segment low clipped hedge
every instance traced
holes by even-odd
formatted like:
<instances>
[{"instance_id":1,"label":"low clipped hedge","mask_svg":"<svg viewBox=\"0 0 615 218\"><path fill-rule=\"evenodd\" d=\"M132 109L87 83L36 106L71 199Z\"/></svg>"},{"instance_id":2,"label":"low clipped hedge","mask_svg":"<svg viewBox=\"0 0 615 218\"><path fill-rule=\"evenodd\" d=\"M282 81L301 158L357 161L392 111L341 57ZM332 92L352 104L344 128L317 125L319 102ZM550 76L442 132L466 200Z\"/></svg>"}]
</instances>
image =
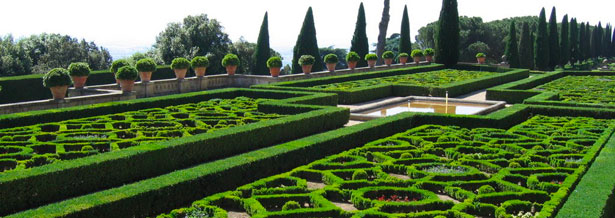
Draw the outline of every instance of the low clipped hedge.
<instances>
[{"instance_id":1,"label":"low clipped hedge","mask_svg":"<svg viewBox=\"0 0 615 218\"><path fill-rule=\"evenodd\" d=\"M348 121L349 114L348 109L314 105L301 105L302 102L324 105L334 105L336 100L334 95L299 92L288 92L244 89L225 89L119 102L44 111L37 111L0 116L1 127L6 128L38 123L41 119L50 122L147 108L196 102L214 98L233 98L239 96L258 98L281 99L283 100L265 102L259 105L259 111L274 113L289 114L289 116L188 137L180 138L163 142L131 147L118 151L50 164L30 169L4 173L0 174L0 196L7 196L0 199L0 215L6 214L81 195L160 175L174 170L256 149L300 137L339 127Z\"/></svg>"}]
</instances>

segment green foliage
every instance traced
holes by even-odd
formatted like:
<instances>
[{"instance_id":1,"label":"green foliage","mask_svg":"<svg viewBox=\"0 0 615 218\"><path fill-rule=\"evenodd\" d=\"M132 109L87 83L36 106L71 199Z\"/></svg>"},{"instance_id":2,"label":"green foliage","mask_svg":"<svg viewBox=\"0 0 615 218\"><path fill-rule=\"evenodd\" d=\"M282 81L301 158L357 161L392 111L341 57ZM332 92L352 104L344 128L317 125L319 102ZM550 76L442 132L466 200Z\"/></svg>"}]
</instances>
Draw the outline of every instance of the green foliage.
<instances>
[{"instance_id":1,"label":"green foliage","mask_svg":"<svg viewBox=\"0 0 615 218\"><path fill-rule=\"evenodd\" d=\"M319 53L319 48L317 43L316 32L315 28L313 15L311 6L309 8L304 19L304 21L295 45L293 51L292 69L293 73L298 73L302 72L301 64L299 60L305 55L309 55L314 58L312 70L314 72L318 72L323 70L324 65L321 57Z\"/></svg>"},{"instance_id":2,"label":"green foliage","mask_svg":"<svg viewBox=\"0 0 615 218\"><path fill-rule=\"evenodd\" d=\"M451 67L457 63L459 59L459 50L460 36L459 17L457 7L457 0L443 0L439 20L437 24L435 45L437 50L435 59L437 63L443 64L447 67Z\"/></svg>"},{"instance_id":3,"label":"green foliage","mask_svg":"<svg viewBox=\"0 0 615 218\"><path fill-rule=\"evenodd\" d=\"M294 201L289 201L285 203L282 208L282 211L286 211L291 210L300 209L301 207L298 202Z\"/></svg>"},{"instance_id":4,"label":"green foliage","mask_svg":"<svg viewBox=\"0 0 615 218\"><path fill-rule=\"evenodd\" d=\"M534 67L533 51L532 50L533 44L531 34L528 23L523 22L523 24L519 46L519 66L520 68L529 69L533 69Z\"/></svg>"},{"instance_id":5,"label":"green foliage","mask_svg":"<svg viewBox=\"0 0 615 218\"><path fill-rule=\"evenodd\" d=\"M518 43L516 35L517 33L515 26L515 22L513 21L512 20L510 27L509 35L507 41L505 54L507 58L509 64L511 68L518 68L520 67L520 63L517 43Z\"/></svg>"},{"instance_id":6,"label":"green foliage","mask_svg":"<svg viewBox=\"0 0 615 218\"><path fill-rule=\"evenodd\" d=\"M580 26L579 33L579 52L577 60L584 60L588 58L588 50L586 46L586 42L590 40L589 39L588 34L586 34L586 27L584 22L582 22Z\"/></svg>"},{"instance_id":7,"label":"green foliage","mask_svg":"<svg viewBox=\"0 0 615 218\"><path fill-rule=\"evenodd\" d=\"M152 72L156 71L157 66L155 61L153 59L149 58L144 58L139 60L138 60L135 65L137 70L140 72Z\"/></svg>"},{"instance_id":8,"label":"green foliage","mask_svg":"<svg viewBox=\"0 0 615 218\"><path fill-rule=\"evenodd\" d=\"M497 191L491 186L489 185L484 185L482 186L478 189L478 194L481 195L492 193Z\"/></svg>"},{"instance_id":9,"label":"green foliage","mask_svg":"<svg viewBox=\"0 0 615 218\"><path fill-rule=\"evenodd\" d=\"M368 60L378 60L378 58L377 54L370 53L370 54L365 55L365 58L363 58L367 61Z\"/></svg>"},{"instance_id":10,"label":"green foliage","mask_svg":"<svg viewBox=\"0 0 615 218\"><path fill-rule=\"evenodd\" d=\"M338 59L338 63L335 68L338 69L344 69L348 68L348 64L344 58L348 55L347 49L341 48L335 48L332 46L331 46L323 48L319 48L319 52L321 57L324 57L330 54L334 54L336 55Z\"/></svg>"},{"instance_id":11,"label":"green foliage","mask_svg":"<svg viewBox=\"0 0 615 218\"><path fill-rule=\"evenodd\" d=\"M601 104L615 104L615 80L615 76L567 76L536 87L535 90L543 90L558 93L558 100L566 102L594 103Z\"/></svg>"},{"instance_id":12,"label":"green foliage","mask_svg":"<svg viewBox=\"0 0 615 218\"><path fill-rule=\"evenodd\" d=\"M401 57L409 57L408 53L400 53L398 56L398 58Z\"/></svg>"},{"instance_id":13,"label":"green foliage","mask_svg":"<svg viewBox=\"0 0 615 218\"><path fill-rule=\"evenodd\" d=\"M540 13L538 28L534 45L534 61L536 69L545 71L550 70L549 66L550 60L549 41L547 29L546 17L544 8L543 7Z\"/></svg>"},{"instance_id":14,"label":"green foliage","mask_svg":"<svg viewBox=\"0 0 615 218\"><path fill-rule=\"evenodd\" d=\"M382 58L385 59L393 59L395 56L393 52L391 51L385 51L384 53L383 51Z\"/></svg>"},{"instance_id":15,"label":"green foliage","mask_svg":"<svg viewBox=\"0 0 615 218\"><path fill-rule=\"evenodd\" d=\"M130 66L130 63L125 59L120 59L112 62L110 69L111 73L116 74L119 69L120 68L126 66Z\"/></svg>"},{"instance_id":16,"label":"green foliage","mask_svg":"<svg viewBox=\"0 0 615 218\"><path fill-rule=\"evenodd\" d=\"M281 57L277 56L273 56L275 57L271 57L267 60L267 64L266 62L268 68L281 67L282 67L282 62Z\"/></svg>"},{"instance_id":17,"label":"green foliage","mask_svg":"<svg viewBox=\"0 0 615 218\"><path fill-rule=\"evenodd\" d=\"M431 48L426 48L423 52L424 55L427 56L434 56L435 54L435 50Z\"/></svg>"},{"instance_id":18,"label":"green foliage","mask_svg":"<svg viewBox=\"0 0 615 218\"><path fill-rule=\"evenodd\" d=\"M419 49L415 49L413 50L412 51L411 55L414 59L414 57L423 57L424 55L423 51Z\"/></svg>"},{"instance_id":19,"label":"green foliage","mask_svg":"<svg viewBox=\"0 0 615 218\"><path fill-rule=\"evenodd\" d=\"M401 53L409 53L413 50L412 49L410 34L410 26L408 14L407 5L405 5L404 8L401 25L399 44L398 52Z\"/></svg>"},{"instance_id":20,"label":"green foliage","mask_svg":"<svg viewBox=\"0 0 615 218\"><path fill-rule=\"evenodd\" d=\"M352 175L352 180L366 180L368 177L368 175L366 171L361 169L354 171L354 173Z\"/></svg>"},{"instance_id":21,"label":"green foliage","mask_svg":"<svg viewBox=\"0 0 615 218\"><path fill-rule=\"evenodd\" d=\"M324 59L325 63L338 63L339 61L338 56L335 54L328 54L324 56Z\"/></svg>"},{"instance_id":22,"label":"green foliage","mask_svg":"<svg viewBox=\"0 0 615 218\"><path fill-rule=\"evenodd\" d=\"M237 55L233 54L226 54L222 60L221 64L225 67L228 66L235 66L239 65L239 59Z\"/></svg>"},{"instance_id":23,"label":"green foliage","mask_svg":"<svg viewBox=\"0 0 615 218\"><path fill-rule=\"evenodd\" d=\"M268 70L269 64L268 60L271 56L271 50L269 42L268 19L268 13L266 12L263 19L259 33L256 48L255 48L253 60L255 60L254 66L255 67L251 70L253 74L260 75L270 75Z\"/></svg>"},{"instance_id":24,"label":"green foliage","mask_svg":"<svg viewBox=\"0 0 615 218\"><path fill-rule=\"evenodd\" d=\"M59 86L67 86L72 84L72 81L67 70L62 68L54 68L44 75L43 80L43 86L47 88Z\"/></svg>"},{"instance_id":25,"label":"green foliage","mask_svg":"<svg viewBox=\"0 0 615 218\"><path fill-rule=\"evenodd\" d=\"M68 68L69 75L72 76L87 76L89 75L91 70L90 69L87 63L83 62L77 62L75 63L71 63Z\"/></svg>"},{"instance_id":26,"label":"green foliage","mask_svg":"<svg viewBox=\"0 0 615 218\"><path fill-rule=\"evenodd\" d=\"M569 52L570 58L567 60L571 63L575 63L577 59L578 61L580 58L580 53L579 48L580 50L579 43L579 26L578 26L576 18L572 18L570 22L569 33L569 42L570 50Z\"/></svg>"},{"instance_id":27,"label":"green foliage","mask_svg":"<svg viewBox=\"0 0 615 218\"><path fill-rule=\"evenodd\" d=\"M363 3L361 3L358 12L356 24L355 29L351 43L350 52L355 52L359 58L350 60L346 57L347 61L358 61L357 67L363 67L367 66L367 62L361 58L369 53L369 47L368 40L366 32L366 26L365 13Z\"/></svg>"},{"instance_id":28,"label":"green foliage","mask_svg":"<svg viewBox=\"0 0 615 218\"><path fill-rule=\"evenodd\" d=\"M314 65L316 60L315 60L314 56L310 55L303 55L299 58L298 63L298 64L302 66L307 65Z\"/></svg>"},{"instance_id":29,"label":"green foliage","mask_svg":"<svg viewBox=\"0 0 615 218\"><path fill-rule=\"evenodd\" d=\"M487 56L483 53L478 53L474 56L477 58L483 58Z\"/></svg>"},{"instance_id":30,"label":"green foliage","mask_svg":"<svg viewBox=\"0 0 615 218\"><path fill-rule=\"evenodd\" d=\"M568 20L568 16L566 13L562 19L559 40L560 38L560 45L559 51L561 52L560 55L560 60L559 64L560 66L564 66L569 62L570 58L570 54L571 50L569 42L569 29Z\"/></svg>"},{"instance_id":31,"label":"green foliage","mask_svg":"<svg viewBox=\"0 0 615 218\"><path fill-rule=\"evenodd\" d=\"M353 61L357 61L361 60L361 56L357 55L359 54L353 51L352 51L350 52L346 55L346 61L349 62Z\"/></svg>"},{"instance_id":32,"label":"green foliage","mask_svg":"<svg viewBox=\"0 0 615 218\"><path fill-rule=\"evenodd\" d=\"M192 68L207 67L209 66L209 59L205 56L196 56L191 60L191 64Z\"/></svg>"},{"instance_id":33,"label":"green foliage","mask_svg":"<svg viewBox=\"0 0 615 218\"><path fill-rule=\"evenodd\" d=\"M190 68L190 62L188 59L181 57L177 57L179 58L174 58L170 66L173 69L186 69Z\"/></svg>"},{"instance_id":34,"label":"green foliage","mask_svg":"<svg viewBox=\"0 0 615 218\"><path fill-rule=\"evenodd\" d=\"M553 7L551 13L549 21L548 31L549 31L548 35L549 51L549 68L552 69L556 66L560 64L561 60L560 53L560 48L558 28L557 20L556 15L556 11L555 7Z\"/></svg>"},{"instance_id":35,"label":"green foliage","mask_svg":"<svg viewBox=\"0 0 615 218\"><path fill-rule=\"evenodd\" d=\"M136 80L138 76L138 71L135 67L129 66L125 66L120 68L119 69L115 75L116 79L121 80Z\"/></svg>"}]
</instances>

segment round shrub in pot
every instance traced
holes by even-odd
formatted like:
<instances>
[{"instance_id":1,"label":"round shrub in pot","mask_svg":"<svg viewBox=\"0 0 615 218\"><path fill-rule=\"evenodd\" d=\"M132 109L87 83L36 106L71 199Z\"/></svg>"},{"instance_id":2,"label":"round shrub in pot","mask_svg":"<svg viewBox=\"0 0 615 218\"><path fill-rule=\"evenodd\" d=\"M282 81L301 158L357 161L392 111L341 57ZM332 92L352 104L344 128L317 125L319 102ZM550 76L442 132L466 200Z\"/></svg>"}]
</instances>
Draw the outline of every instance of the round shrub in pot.
<instances>
[{"instance_id":1,"label":"round shrub in pot","mask_svg":"<svg viewBox=\"0 0 615 218\"><path fill-rule=\"evenodd\" d=\"M197 77L204 77L206 72L206 70L209 65L209 61L207 57L203 56L195 56L191 61L191 65L194 70Z\"/></svg>"},{"instance_id":2,"label":"round shrub in pot","mask_svg":"<svg viewBox=\"0 0 615 218\"><path fill-rule=\"evenodd\" d=\"M401 64L404 65L406 64L409 56L407 53L401 53L398 55L398 59Z\"/></svg>"},{"instance_id":3,"label":"round shrub in pot","mask_svg":"<svg viewBox=\"0 0 615 218\"><path fill-rule=\"evenodd\" d=\"M60 68L55 68L46 73L43 77L43 84L45 88L50 88L54 100L64 99L69 85L73 84L72 83L69 73L66 69Z\"/></svg>"},{"instance_id":4,"label":"round shrub in pot","mask_svg":"<svg viewBox=\"0 0 615 218\"><path fill-rule=\"evenodd\" d=\"M230 54L226 54L223 59L221 64L225 67L228 75L234 75L238 66L240 61L237 55L228 53Z\"/></svg>"},{"instance_id":5,"label":"round shrub in pot","mask_svg":"<svg viewBox=\"0 0 615 218\"><path fill-rule=\"evenodd\" d=\"M275 56L274 57L270 57L267 61L267 66L270 70L270 73L272 77L278 77L282 66L282 61L281 57Z\"/></svg>"},{"instance_id":6,"label":"round shrub in pot","mask_svg":"<svg viewBox=\"0 0 615 218\"><path fill-rule=\"evenodd\" d=\"M309 55L302 55L299 59L298 61L302 68L303 73L308 74L312 73L311 72L312 67L315 62L315 58L313 56Z\"/></svg>"},{"instance_id":7,"label":"round shrub in pot","mask_svg":"<svg viewBox=\"0 0 615 218\"><path fill-rule=\"evenodd\" d=\"M77 89L81 89L84 87L88 77L91 71L88 64L84 62L77 62L75 63L71 63L68 68L69 75L71 76L74 86Z\"/></svg>"},{"instance_id":8,"label":"round shrub in pot","mask_svg":"<svg viewBox=\"0 0 615 218\"><path fill-rule=\"evenodd\" d=\"M367 61L370 68L374 68L377 60L378 60L378 58L377 54L370 53L365 56L365 60Z\"/></svg>"},{"instance_id":9,"label":"round shrub in pot","mask_svg":"<svg viewBox=\"0 0 615 218\"><path fill-rule=\"evenodd\" d=\"M120 84L122 91L127 92L131 92L133 89L135 80L137 79L138 75L138 70L135 68L131 66L124 66L119 69L115 75L116 79L120 82Z\"/></svg>"},{"instance_id":10,"label":"round shrub in pot","mask_svg":"<svg viewBox=\"0 0 615 218\"><path fill-rule=\"evenodd\" d=\"M172 60L171 67L173 69L177 79L184 79L186 75L186 73L190 66L190 60L189 62L186 58L180 57Z\"/></svg>"},{"instance_id":11,"label":"round shrub in pot","mask_svg":"<svg viewBox=\"0 0 615 218\"><path fill-rule=\"evenodd\" d=\"M382 58L383 58L385 63L387 66L391 66L392 63L395 56L393 52L391 51L386 51L382 54Z\"/></svg>"},{"instance_id":12,"label":"round shrub in pot","mask_svg":"<svg viewBox=\"0 0 615 218\"><path fill-rule=\"evenodd\" d=\"M346 60L348 64L348 68L352 70L353 70L356 68L357 62L362 58L358 55L359 54L353 51L350 51L346 56Z\"/></svg>"},{"instance_id":13,"label":"round shrub in pot","mask_svg":"<svg viewBox=\"0 0 615 218\"><path fill-rule=\"evenodd\" d=\"M324 60L326 64L326 66L329 72L334 72L336 66L339 61L339 59L337 55L332 53L330 54L325 55Z\"/></svg>"},{"instance_id":14,"label":"round shrub in pot","mask_svg":"<svg viewBox=\"0 0 615 218\"><path fill-rule=\"evenodd\" d=\"M154 71L156 71L156 63L153 59L149 58L145 58L140 60L136 62L136 68L138 71L142 82L147 82L151 81L151 76Z\"/></svg>"}]
</instances>

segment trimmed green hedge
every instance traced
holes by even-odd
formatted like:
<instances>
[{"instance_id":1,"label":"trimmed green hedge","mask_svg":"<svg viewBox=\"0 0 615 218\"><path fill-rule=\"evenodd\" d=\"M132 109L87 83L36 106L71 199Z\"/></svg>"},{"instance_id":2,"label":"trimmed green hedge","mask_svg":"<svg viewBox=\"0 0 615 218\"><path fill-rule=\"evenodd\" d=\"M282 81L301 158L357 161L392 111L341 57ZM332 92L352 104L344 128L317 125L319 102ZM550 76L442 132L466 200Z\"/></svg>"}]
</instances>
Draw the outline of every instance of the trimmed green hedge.
<instances>
[{"instance_id":1,"label":"trimmed green hedge","mask_svg":"<svg viewBox=\"0 0 615 218\"><path fill-rule=\"evenodd\" d=\"M154 143L132 147L115 152L110 152L74 160L64 161L30 169L0 173L0 214L5 214L80 195L163 174L174 170L260 148L297 138L340 127L348 121L349 114L348 109L324 106L298 104L293 101L308 102L326 105L334 104L336 99L333 94L240 89L225 89L111 103L54 110L38 111L0 116L0 122L3 128L32 124L40 120L55 121L142 109L202 101L213 98L233 98L239 96L276 99L287 98L281 101L272 101L261 103L258 109L271 113L289 114L300 113L282 118L260 122L193 136L176 139L160 143Z\"/></svg>"}]
</instances>

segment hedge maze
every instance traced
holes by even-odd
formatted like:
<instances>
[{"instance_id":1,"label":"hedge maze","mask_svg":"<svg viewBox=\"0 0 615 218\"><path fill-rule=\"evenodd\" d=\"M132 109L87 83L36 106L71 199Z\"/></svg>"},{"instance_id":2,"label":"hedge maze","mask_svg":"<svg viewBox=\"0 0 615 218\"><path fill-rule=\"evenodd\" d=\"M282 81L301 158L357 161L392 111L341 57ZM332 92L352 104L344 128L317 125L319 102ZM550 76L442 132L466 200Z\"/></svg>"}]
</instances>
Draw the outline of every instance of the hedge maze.
<instances>
[{"instance_id":1,"label":"hedge maze","mask_svg":"<svg viewBox=\"0 0 615 218\"><path fill-rule=\"evenodd\" d=\"M615 104L615 76L567 76L536 87L532 90L542 90L552 92L556 92L560 95L558 97L560 101L565 102L591 103L604 104Z\"/></svg>"},{"instance_id":2,"label":"hedge maze","mask_svg":"<svg viewBox=\"0 0 615 218\"><path fill-rule=\"evenodd\" d=\"M580 117L553 117L538 115L508 129L480 128L467 129L456 126L423 125L311 163L288 172L263 179L230 191L210 196L193 203L192 207L177 209L157 217L183 217L201 214L211 217L225 217L230 213L244 212L254 217L468 217L516 217L520 214L533 217L552 217L568 196L568 189L573 189L581 176L606 142L615 128L615 120Z\"/></svg>"}]
</instances>

